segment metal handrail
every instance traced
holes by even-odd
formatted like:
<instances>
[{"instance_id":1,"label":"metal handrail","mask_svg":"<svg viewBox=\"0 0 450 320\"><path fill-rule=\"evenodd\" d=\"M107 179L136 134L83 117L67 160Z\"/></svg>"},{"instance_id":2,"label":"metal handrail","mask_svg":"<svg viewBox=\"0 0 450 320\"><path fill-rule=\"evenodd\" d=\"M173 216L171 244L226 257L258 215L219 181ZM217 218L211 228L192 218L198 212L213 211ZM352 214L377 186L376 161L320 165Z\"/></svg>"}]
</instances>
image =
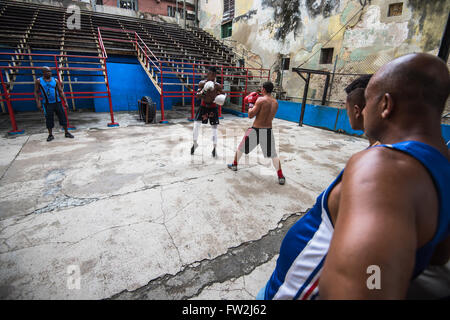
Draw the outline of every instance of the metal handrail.
<instances>
[{"instance_id":1,"label":"metal handrail","mask_svg":"<svg viewBox=\"0 0 450 320\"><path fill-rule=\"evenodd\" d=\"M98 36L99 42L102 52L102 54L105 59L107 58L107 54L104 46L103 40L101 35L100 28L98 28Z\"/></svg>"},{"instance_id":2,"label":"metal handrail","mask_svg":"<svg viewBox=\"0 0 450 320\"><path fill-rule=\"evenodd\" d=\"M220 67L232 69L250 70L261 71L270 71L270 69L264 68L257 68L245 67L231 66L227 66L214 64L210 64L192 63L188 62L168 61L159 61L162 63L174 63L190 65L199 66L207 66Z\"/></svg>"},{"instance_id":3,"label":"metal handrail","mask_svg":"<svg viewBox=\"0 0 450 320\"><path fill-rule=\"evenodd\" d=\"M141 38L137 32L135 32L135 34L137 38L138 39L142 42L145 47L151 54L156 60L157 61L159 60L152 51L153 50L150 50L146 44Z\"/></svg>"},{"instance_id":4,"label":"metal handrail","mask_svg":"<svg viewBox=\"0 0 450 320\"><path fill-rule=\"evenodd\" d=\"M158 71L161 71L157 64L155 64L159 62L159 60L140 37L136 32L135 34L137 39L139 39L145 47L146 49L146 51L144 51L140 44L136 41L136 46L140 48L140 49L147 58L153 65ZM150 52L153 57L154 57L156 61L154 61L148 56L147 52Z\"/></svg>"},{"instance_id":5,"label":"metal handrail","mask_svg":"<svg viewBox=\"0 0 450 320\"><path fill-rule=\"evenodd\" d=\"M158 71L160 70L157 64L159 60L149 47L145 43L136 31L124 29L120 29L105 27L98 27L98 33L99 41L103 54L103 55L107 57L106 51L101 34L101 30L118 32L125 33L129 33L134 34L136 40L126 40L114 38L104 38L104 39L114 41L132 43L136 44L136 51L139 48L142 52ZM145 51L138 42L138 39L143 46L147 49ZM147 53L148 51L155 60L151 59Z\"/></svg>"},{"instance_id":6,"label":"metal handrail","mask_svg":"<svg viewBox=\"0 0 450 320\"><path fill-rule=\"evenodd\" d=\"M107 59L106 51L104 47L102 39L100 34L99 40L102 51L102 56L69 55L65 54L47 54L29 53L1 52L0 55L5 56L24 56L53 57L53 59L49 59L48 62L54 64L55 66L49 68L57 71L58 82L62 83L60 72L62 70L96 71L103 71L105 76L105 83L107 90L99 92L95 91L89 92L65 92L66 98L73 99L108 98L110 109L111 122L108 126L118 125L114 120L110 90L107 78L107 70L106 63L101 64ZM0 80L2 89L0 92L0 102L6 101L10 118L12 129L9 133L12 134L22 133L24 131L18 129L11 102L16 101L32 101L36 98L19 98L21 96L34 95L34 92L28 93L12 93L7 86L8 81L4 81L3 74L3 70L18 70L22 69L29 70L41 69L41 66L0 66ZM58 58L76 58L100 60L99 62L102 66L102 68L68 67L60 67L59 65ZM71 129L67 113L67 107L63 99L62 103L67 121L67 127ZM107 93L107 95L98 96L98 94L104 94ZM18 98L14 98L14 96L19 96Z\"/></svg>"},{"instance_id":7,"label":"metal handrail","mask_svg":"<svg viewBox=\"0 0 450 320\"><path fill-rule=\"evenodd\" d=\"M11 52L11 53L4 52L0 52L0 55L4 55L21 56L42 56L55 57L53 56L60 57L69 57L78 58L97 59L103 59L103 57L93 56L74 55L58 54L48 54L28 53L15 53ZM48 62L54 62L52 61L48 60L50 61Z\"/></svg>"}]
</instances>

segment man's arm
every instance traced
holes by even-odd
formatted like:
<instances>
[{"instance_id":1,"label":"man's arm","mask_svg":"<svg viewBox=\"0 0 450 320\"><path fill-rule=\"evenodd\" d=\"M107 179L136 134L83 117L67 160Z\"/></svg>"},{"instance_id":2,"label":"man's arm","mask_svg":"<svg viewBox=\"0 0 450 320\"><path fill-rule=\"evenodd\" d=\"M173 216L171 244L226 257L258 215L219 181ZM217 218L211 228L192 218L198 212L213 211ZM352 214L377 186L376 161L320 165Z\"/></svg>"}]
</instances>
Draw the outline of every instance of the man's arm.
<instances>
[{"instance_id":1,"label":"man's arm","mask_svg":"<svg viewBox=\"0 0 450 320\"><path fill-rule=\"evenodd\" d=\"M206 82L206 81L203 80L199 82L197 93L197 95L196 93L197 97L202 97L204 96L204 92L203 94L202 89L203 89Z\"/></svg>"},{"instance_id":2,"label":"man's arm","mask_svg":"<svg viewBox=\"0 0 450 320\"><path fill-rule=\"evenodd\" d=\"M34 84L34 96L37 108L40 110L42 110L42 106L41 104L39 94L40 96L40 84L39 80L36 80Z\"/></svg>"},{"instance_id":3,"label":"man's arm","mask_svg":"<svg viewBox=\"0 0 450 320\"><path fill-rule=\"evenodd\" d=\"M419 196L412 189L417 180L409 177L416 175L418 170L424 170L420 165L409 161L402 161L401 165L392 160L392 150L379 149L367 150L352 157L344 171L338 212L334 232L319 284L320 298L329 299L404 299L410 282L414 266L417 245L416 212L414 197ZM380 289L369 289L368 284L376 284L376 270L367 269L371 266L379 269Z\"/></svg>"},{"instance_id":4,"label":"man's arm","mask_svg":"<svg viewBox=\"0 0 450 320\"><path fill-rule=\"evenodd\" d=\"M215 83L215 88L217 95L222 94L224 94L224 91L222 85L218 84L220 83Z\"/></svg>"},{"instance_id":5,"label":"man's arm","mask_svg":"<svg viewBox=\"0 0 450 320\"><path fill-rule=\"evenodd\" d=\"M262 101L261 99L258 99L255 104L253 108L249 108L248 112L248 116L250 119L257 115L261 109Z\"/></svg>"},{"instance_id":6,"label":"man's arm","mask_svg":"<svg viewBox=\"0 0 450 320\"><path fill-rule=\"evenodd\" d=\"M57 88L61 98L62 98L66 106L68 106L68 105L64 92L63 93L61 82L60 84L59 80L56 80L57 84Z\"/></svg>"}]
</instances>

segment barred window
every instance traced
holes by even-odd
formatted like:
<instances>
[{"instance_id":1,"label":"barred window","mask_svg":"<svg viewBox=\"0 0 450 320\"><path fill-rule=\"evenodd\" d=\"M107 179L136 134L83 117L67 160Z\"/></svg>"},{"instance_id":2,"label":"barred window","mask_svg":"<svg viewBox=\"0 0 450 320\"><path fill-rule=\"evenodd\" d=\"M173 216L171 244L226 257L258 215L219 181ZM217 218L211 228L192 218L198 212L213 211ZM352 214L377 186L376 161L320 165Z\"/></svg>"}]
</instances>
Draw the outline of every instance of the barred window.
<instances>
[{"instance_id":1,"label":"barred window","mask_svg":"<svg viewBox=\"0 0 450 320\"><path fill-rule=\"evenodd\" d=\"M175 13L176 11L174 7L170 6L166 7L168 8L168 16L171 17L175 17Z\"/></svg>"},{"instance_id":2,"label":"barred window","mask_svg":"<svg viewBox=\"0 0 450 320\"><path fill-rule=\"evenodd\" d=\"M222 25L221 31L222 38L227 38L232 36L232 21L230 21Z\"/></svg>"},{"instance_id":3,"label":"barred window","mask_svg":"<svg viewBox=\"0 0 450 320\"><path fill-rule=\"evenodd\" d=\"M234 18L235 10L235 0L224 0L224 7L223 18L222 23L225 23L233 19Z\"/></svg>"},{"instance_id":4,"label":"barred window","mask_svg":"<svg viewBox=\"0 0 450 320\"><path fill-rule=\"evenodd\" d=\"M323 64L331 64L333 59L333 54L334 48L323 48L321 49L320 62L318 63Z\"/></svg>"},{"instance_id":5,"label":"barred window","mask_svg":"<svg viewBox=\"0 0 450 320\"><path fill-rule=\"evenodd\" d=\"M120 0L119 5L120 8L135 10L137 10L137 0Z\"/></svg>"},{"instance_id":6,"label":"barred window","mask_svg":"<svg viewBox=\"0 0 450 320\"><path fill-rule=\"evenodd\" d=\"M399 2L401 3L394 3L389 5L388 16L388 17L395 16L400 16L402 15L403 7L403 3Z\"/></svg>"}]
</instances>

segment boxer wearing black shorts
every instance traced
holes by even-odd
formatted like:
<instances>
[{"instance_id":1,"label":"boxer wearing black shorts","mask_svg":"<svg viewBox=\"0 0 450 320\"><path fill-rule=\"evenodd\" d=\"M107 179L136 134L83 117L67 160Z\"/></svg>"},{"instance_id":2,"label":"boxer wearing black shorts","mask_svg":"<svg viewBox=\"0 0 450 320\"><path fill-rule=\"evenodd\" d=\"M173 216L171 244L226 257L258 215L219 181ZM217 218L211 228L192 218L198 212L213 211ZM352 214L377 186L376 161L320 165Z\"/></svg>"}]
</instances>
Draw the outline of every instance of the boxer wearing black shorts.
<instances>
[{"instance_id":1,"label":"boxer wearing black shorts","mask_svg":"<svg viewBox=\"0 0 450 320\"><path fill-rule=\"evenodd\" d=\"M216 69L212 66L207 73L207 79L203 80L199 83L197 95L202 100L200 108L198 109L194 120L193 141L193 145L191 148L191 155L194 154L195 150L198 146L197 142L200 128L200 124L207 124L209 120L213 133L212 141L213 139L213 145L212 156L216 158L217 135L217 127L219 124L219 117L218 106L214 103L215 99L218 95L223 93L223 90L220 84L216 82Z\"/></svg>"},{"instance_id":2,"label":"boxer wearing black shorts","mask_svg":"<svg viewBox=\"0 0 450 320\"><path fill-rule=\"evenodd\" d=\"M195 117L195 121L201 121L203 125L208 123L209 120L211 126L218 125L219 123L219 117L218 108L216 104L215 103L207 104L206 104L203 100L199 109L198 109Z\"/></svg>"},{"instance_id":3,"label":"boxer wearing black shorts","mask_svg":"<svg viewBox=\"0 0 450 320\"><path fill-rule=\"evenodd\" d=\"M261 145L264 157L273 159L271 160L276 170L279 184L284 186L285 182L285 178L282 171L280 159L277 156L274 136L272 130L272 123L278 108L278 102L272 97L273 85L271 82L265 82L261 89L262 96L257 98L257 100L255 95L255 105L249 109L248 114L249 118L256 117L252 127L248 129L237 150L232 164L228 164L228 168L236 172L239 160L244 153L247 154L253 150L257 145ZM250 100L246 98L248 102Z\"/></svg>"},{"instance_id":4,"label":"boxer wearing black shorts","mask_svg":"<svg viewBox=\"0 0 450 320\"><path fill-rule=\"evenodd\" d=\"M260 144L262 151L265 158L276 158L277 156L275 145L275 141L273 133L271 128L258 128L252 127L247 130L245 135L238 148L239 151L243 153L248 154L253 150Z\"/></svg>"}]
</instances>

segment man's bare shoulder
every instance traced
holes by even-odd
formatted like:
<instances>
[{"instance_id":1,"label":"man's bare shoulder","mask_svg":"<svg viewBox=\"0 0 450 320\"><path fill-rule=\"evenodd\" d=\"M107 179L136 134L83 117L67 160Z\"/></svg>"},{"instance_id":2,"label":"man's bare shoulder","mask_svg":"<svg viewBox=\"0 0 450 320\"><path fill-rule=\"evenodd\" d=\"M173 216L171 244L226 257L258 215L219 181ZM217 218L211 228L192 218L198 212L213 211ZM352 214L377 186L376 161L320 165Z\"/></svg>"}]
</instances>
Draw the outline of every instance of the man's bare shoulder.
<instances>
[{"instance_id":1,"label":"man's bare shoulder","mask_svg":"<svg viewBox=\"0 0 450 320\"><path fill-rule=\"evenodd\" d=\"M352 165L360 164L365 162L378 163L383 164L387 166L388 163L393 164L399 164L404 162L412 164L418 162L413 157L405 153L390 147L380 145L376 145L356 153L350 159L348 163Z\"/></svg>"},{"instance_id":2,"label":"man's bare shoulder","mask_svg":"<svg viewBox=\"0 0 450 320\"><path fill-rule=\"evenodd\" d=\"M421 163L410 155L388 147L372 147L354 154L347 163L344 174L346 177L353 176L352 178L364 180L368 179L375 181L388 178L390 180L394 177L400 178L405 177L409 181L420 179L423 178L423 174L414 174L420 171L426 174L426 170ZM393 181L393 183L398 183L401 181Z\"/></svg>"},{"instance_id":3,"label":"man's bare shoulder","mask_svg":"<svg viewBox=\"0 0 450 320\"><path fill-rule=\"evenodd\" d=\"M277 99L276 99L272 97L271 96L272 104L272 105L278 107L278 103Z\"/></svg>"},{"instance_id":4,"label":"man's bare shoulder","mask_svg":"<svg viewBox=\"0 0 450 320\"><path fill-rule=\"evenodd\" d=\"M262 96L257 99L257 103L261 104L265 104L270 103L269 98L266 96Z\"/></svg>"},{"instance_id":5,"label":"man's bare shoulder","mask_svg":"<svg viewBox=\"0 0 450 320\"><path fill-rule=\"evenodd\" d=\"M267 102L271 103L269 104L278 103L276 99L274 97L270 96L266 96L268 95L264 96L260 96L258 99L258 101L261 100Z\"/></svg>"}]
</instances>

